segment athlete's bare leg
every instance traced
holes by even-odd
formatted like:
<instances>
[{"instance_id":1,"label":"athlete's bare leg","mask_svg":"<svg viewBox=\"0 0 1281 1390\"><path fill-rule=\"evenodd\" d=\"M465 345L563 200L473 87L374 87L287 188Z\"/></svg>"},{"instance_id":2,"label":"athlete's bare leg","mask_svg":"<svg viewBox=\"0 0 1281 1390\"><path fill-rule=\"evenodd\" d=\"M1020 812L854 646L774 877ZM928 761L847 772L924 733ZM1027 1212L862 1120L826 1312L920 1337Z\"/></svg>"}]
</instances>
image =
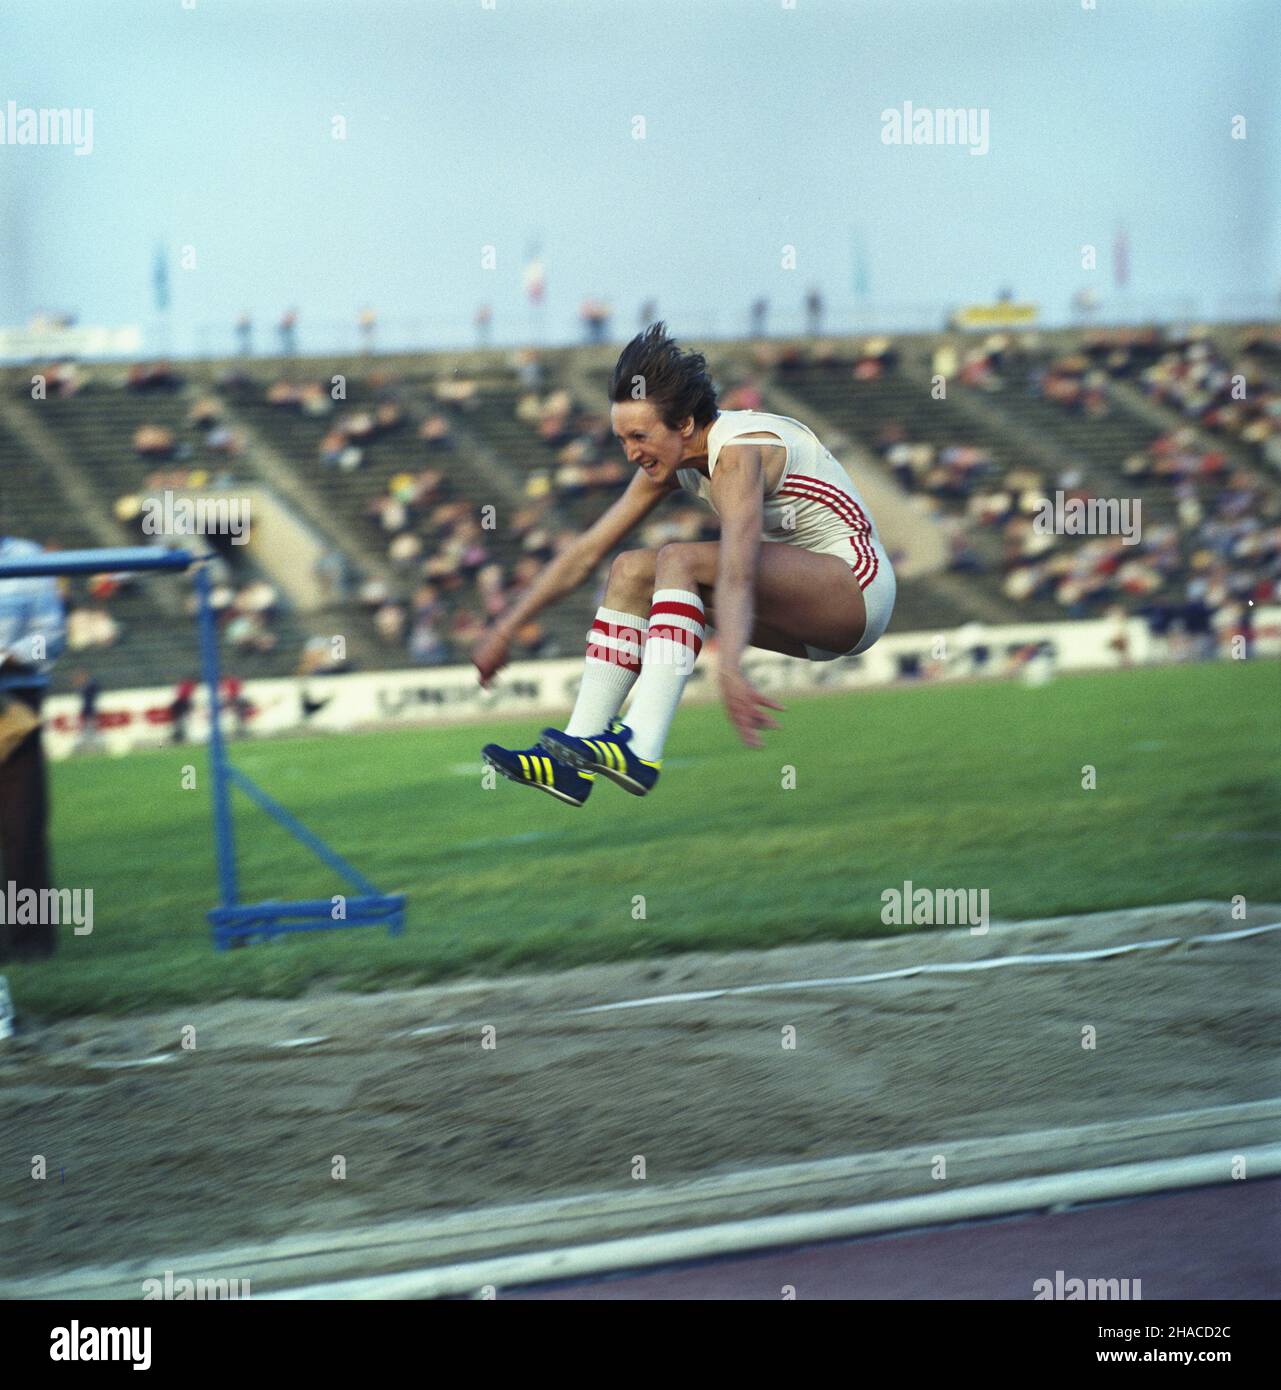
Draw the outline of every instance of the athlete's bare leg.
<instances>
[{"instance_id":1,"label":"athlete's bare leg","mask_svg":"<svg viewBox=\"0 0 1281 1390\"><path fill-rule=\"evenodd\" d=\"M790 544L765 542L760 549L755 596L756 613L750 646L804 658L806 645L837 652L851 650L861 640L866 627L866 602L851 568L834 555L820 555ZM719 555L719 542L675 542L654 550L625 551L614 560L606 593L605 606L633 613L647 613L655 588L685 589L701 593L709 624L714 625L712 606Z\"/></svg>"},{"instance_id":2,"label":"athlete's bare leg","mask_svg":"<svg viewBox=\"0 0 1281 1390\"><path fill-rule=\"evenodd\" d=\"M657 550L632 550L622 552L612 561L604 599L604 607L644 616L649 613L654 589L658 554Z\"/></svg>"}]
</instances>

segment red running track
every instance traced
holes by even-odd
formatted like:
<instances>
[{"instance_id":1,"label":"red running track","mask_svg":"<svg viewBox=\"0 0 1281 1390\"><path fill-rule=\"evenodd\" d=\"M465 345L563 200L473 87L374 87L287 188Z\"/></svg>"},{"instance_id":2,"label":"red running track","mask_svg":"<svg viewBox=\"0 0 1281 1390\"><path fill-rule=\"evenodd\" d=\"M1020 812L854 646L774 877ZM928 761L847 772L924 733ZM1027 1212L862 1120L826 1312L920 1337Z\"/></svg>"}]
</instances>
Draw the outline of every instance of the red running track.
<instances>
[{"instance_id":1,"label":"red running track","mask_svg":"<svg viewBox=\"0 0 1281 1390\"><path fill-rule=\"evenodd\" d=\"M1037 1279L1097 1278L1141 1280L1141 1299L1274 1299L1281 1295L1281 1178L1109 1202L1052 1213L1038 1213L745 1255L503 1292L503 1298L551 1300L781 1300L785 1286L794 1287L796 1299L908 1300L915 1299L1032 1300Z\"/></svg>"}]
</instances>

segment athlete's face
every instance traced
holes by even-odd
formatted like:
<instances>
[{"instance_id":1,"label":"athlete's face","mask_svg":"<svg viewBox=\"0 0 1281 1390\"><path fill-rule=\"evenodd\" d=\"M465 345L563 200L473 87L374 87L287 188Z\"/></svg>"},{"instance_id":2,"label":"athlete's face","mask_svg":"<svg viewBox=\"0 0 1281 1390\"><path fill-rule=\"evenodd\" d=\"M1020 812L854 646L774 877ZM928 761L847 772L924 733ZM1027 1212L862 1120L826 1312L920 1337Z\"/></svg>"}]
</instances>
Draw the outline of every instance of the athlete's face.
<instances>
[{"instance_id":1,"label":"athlete's face","mask_svg":"<svg viewBox=\"0 0 1281 1390\"><path fill-rule=\"evenodd\" d=\"M619 438L629 463L640 468L655 482L664 482L671 478L681 464L686 444L692 436L694 427L692 417L678 430L667 426L654 406L647 400L616 402L611 407L611 423L614 434Z\"/></svg>"}]
</instances>

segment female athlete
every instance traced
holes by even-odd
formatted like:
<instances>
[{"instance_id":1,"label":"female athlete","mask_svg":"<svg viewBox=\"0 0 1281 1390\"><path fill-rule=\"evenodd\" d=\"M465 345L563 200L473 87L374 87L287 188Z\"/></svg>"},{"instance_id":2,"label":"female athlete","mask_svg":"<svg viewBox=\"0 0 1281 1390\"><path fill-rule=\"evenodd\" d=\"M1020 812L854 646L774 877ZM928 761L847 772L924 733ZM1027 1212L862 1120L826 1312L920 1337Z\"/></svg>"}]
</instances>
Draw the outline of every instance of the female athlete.
<instances>
[{"instance_id":1,"label":"female athlete","mask_svg":"<svg viewBox=\"0 0 1281 1390\"><path fill-rule=\"evenodd\" d=\"M635 795L646 795L658 781L665 740L709 624L717 631L716 679L730 721L748 747L762 747L760 730L780 727L766 711L783 709L754 689L740 669L748 646L819 662L866 651L885 632L893 609L896 579L869 513L844 469L806 426L789 417L754 411L720 411L703 355L682 350L659 322L627 344L615 366L610 389L612 429L637 472L624 492L592 526L548 564L522 598L490 626L471 652L483 686L507 663L512 635L533 616L586 582L602 560L671 493L682 489L707 501L720 519L720 540L622 551L612 563L604 600L588 635L585 671L573 712L564 730L545 729L538 746L519 751L487 744L483 758L503 776L581 806L599 773ZM635 686L626 724L615 718Z\"/></svg>"}]
</instances>

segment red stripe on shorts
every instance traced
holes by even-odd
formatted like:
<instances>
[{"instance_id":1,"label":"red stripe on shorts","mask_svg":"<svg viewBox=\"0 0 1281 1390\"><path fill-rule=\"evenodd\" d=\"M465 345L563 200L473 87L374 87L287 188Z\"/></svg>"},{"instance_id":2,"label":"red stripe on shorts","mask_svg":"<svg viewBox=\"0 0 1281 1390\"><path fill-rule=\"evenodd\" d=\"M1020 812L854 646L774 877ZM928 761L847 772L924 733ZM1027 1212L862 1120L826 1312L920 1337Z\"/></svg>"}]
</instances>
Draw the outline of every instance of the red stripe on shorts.
<instances>
[{"instance_id":1,"label":"red stripe on shorts","mask_svg":"<svg viewBox=\"0 0 1281 1390\"><path fill-rule=\"evenodd\" d=\"M848 538L858 558L851 566L857 582L863 590L873 581L879 569L879 560L870 533L870 522L853 498L826 482L801 475L793 475L786 480L789 486L781 489L777 495L794 496L815 502L831 511L840 519L859 533Z\"/></svg>"}]
</instances>

